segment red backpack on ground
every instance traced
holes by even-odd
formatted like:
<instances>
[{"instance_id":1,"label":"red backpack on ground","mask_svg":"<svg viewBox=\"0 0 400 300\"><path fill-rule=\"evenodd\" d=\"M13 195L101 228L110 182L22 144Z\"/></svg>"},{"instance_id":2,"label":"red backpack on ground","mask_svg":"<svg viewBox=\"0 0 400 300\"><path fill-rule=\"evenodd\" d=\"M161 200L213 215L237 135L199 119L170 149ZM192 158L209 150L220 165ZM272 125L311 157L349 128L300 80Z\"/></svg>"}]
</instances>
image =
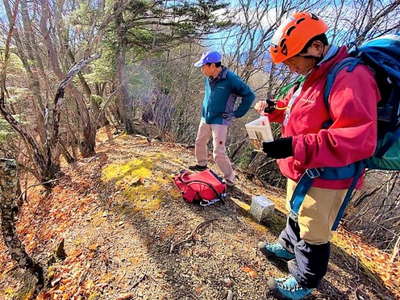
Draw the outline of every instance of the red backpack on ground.
<instances>
[{"instance_id":1,"label":"red backpack on ground","mask_svg":"<svg viewBox=\"0 0 400 300\"><path fill-rule=\"evenodd\" d=\"M223 201L226 195L226 185L222 179L211 170L209 169L196 173L191 173L190 171L184 170L177 175L173 179L175 184L181 192L183 198L186 202L193 203L193 202L198 203L202 206L207 206L215 203L219 201Z\"/></svg>"}]
</instances>

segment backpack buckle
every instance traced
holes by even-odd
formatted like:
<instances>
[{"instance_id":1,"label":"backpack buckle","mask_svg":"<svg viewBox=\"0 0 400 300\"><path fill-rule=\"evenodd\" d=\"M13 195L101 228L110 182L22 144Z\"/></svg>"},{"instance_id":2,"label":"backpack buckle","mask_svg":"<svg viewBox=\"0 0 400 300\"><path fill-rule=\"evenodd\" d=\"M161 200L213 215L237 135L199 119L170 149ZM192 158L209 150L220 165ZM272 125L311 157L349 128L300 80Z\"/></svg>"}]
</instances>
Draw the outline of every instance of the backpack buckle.
<instances>
[{"instance_id":1,"label":"backpack buckle","mask_svg":"<svg viewBox=\"0 0 400 300\"><path fill-rule=\"evenodd\" d=\"M205 207L212 205L220 201L222 199L217 198L215 199L207 201L209 200L201 200L200 202L200 206Z\"/></svg>"},{"instance_id":2,"label":"backpack buckle","mask_svg":"<svg viewBox=\"0 0 400 300\"><path fill-rule=\"evenodd\" d=\"M306 173L309 178L314 179L320 177L321 175L320 171L316 168L312 168L314 169L306 169L305 173Z\"/></svg>"},{"instance_id":3,"label":"backpack buckle","mask_svg":"<svg viewBox=\"0 0 400 300\"><path fill-rule=\"evenodd\" d=\"M298 214L297 214L291 210L289 214L289 218L293 220L294 222L298 222Z\"/></svg>"}]
</instances>

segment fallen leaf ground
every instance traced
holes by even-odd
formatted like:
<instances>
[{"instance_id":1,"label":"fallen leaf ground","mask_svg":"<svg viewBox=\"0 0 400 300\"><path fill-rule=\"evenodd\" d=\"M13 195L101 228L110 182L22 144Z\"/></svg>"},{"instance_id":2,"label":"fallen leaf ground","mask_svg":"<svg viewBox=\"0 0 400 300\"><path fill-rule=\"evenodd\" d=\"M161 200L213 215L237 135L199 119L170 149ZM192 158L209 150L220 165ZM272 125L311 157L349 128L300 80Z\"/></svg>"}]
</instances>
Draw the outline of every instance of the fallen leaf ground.
<instances>
[{"instance_id":1,"label":"fallen leaf ground","mask_svg":"<svg viewBox=\"0 0 400 300\"><path fill-rule=\"evenodd\" d=\"M265 227L253 221L246 211L231 200L205 208L184 202L172 182L172 176L193 162L193 152L182 146L168 143L150 142L146 138L122 135L110 141L104 141L97 147L97 155L63 168L65 173L51 195L46 195L39 187L31 190L21 212L17 226L19 235L29 253L45 266L60 242L64 239L66 259L57 261L49 266L46 275L50 279L47 288L40 294L39 299L224 299L231 293L234 299L252 300L257 299L274 299L271 295L265 293L267 278L286 276L286 266L269 262L256 249L257 242L261 240L274 241L284 225L283 198L279 193L273 193L271 188L257 186L239 173L239 191L231 195L232 199L248 203L250 195L268 195L276 204L277 210ZM390 263L388 255L363 243L357 236L342 230L335 237L328 274L310 299L395 299L400 296L399 263ZM0 299L17 299L24 284L24 276L14 265L1 240L0 245Z\"/></svg>"}]
</instances>

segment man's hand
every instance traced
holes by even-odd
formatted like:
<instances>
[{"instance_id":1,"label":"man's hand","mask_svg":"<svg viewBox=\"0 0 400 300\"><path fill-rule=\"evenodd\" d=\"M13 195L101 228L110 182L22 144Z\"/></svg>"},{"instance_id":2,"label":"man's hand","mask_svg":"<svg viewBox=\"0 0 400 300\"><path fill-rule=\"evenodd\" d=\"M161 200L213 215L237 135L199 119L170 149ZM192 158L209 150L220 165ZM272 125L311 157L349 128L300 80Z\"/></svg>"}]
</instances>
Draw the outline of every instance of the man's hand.
<instances>
[{"instance_id":1,"label":"man's hand","mask_svg":"<svg viewBox=\"0 0 400 300\"><path fill-rule=\"evenodd\" d=\"M263 142L263 150L268 156L269 157L278 159L285 158L291 156L293 156L292 141L292 137L287 137L285 138L280 138L272 142Z\"/></svg>"},{"instance_id":2,"label":"man's hand","mask_svg":"<svg viewBox=\"0 0 400 300\"><path fill-rule=\"evenodd\" d=\"M267 99L269 100L261 101L257 102L254 107L256 111L260 114L266 113L270 113L274 111L276 103L274 101Z\"/></svg>"},{"instance_id":3,"label":"man's hand","mask_svg":"<svg viewBox=\"0 0 400 300\"><path fill-rule=\"evenodd\" d=\"M233 113L222 113L222 118L226 119L227 120L232 120L234 117Z\"/></svg>"}]
</instances>

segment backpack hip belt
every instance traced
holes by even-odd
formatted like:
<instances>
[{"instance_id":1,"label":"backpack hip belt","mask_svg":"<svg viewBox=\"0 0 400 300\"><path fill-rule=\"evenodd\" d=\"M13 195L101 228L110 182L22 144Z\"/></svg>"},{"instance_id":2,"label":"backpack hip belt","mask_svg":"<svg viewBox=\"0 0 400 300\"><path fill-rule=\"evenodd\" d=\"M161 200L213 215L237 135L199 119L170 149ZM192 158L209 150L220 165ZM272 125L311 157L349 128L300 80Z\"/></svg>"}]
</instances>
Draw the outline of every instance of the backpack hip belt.
<instances>
[{"instance_id":1,"label":"backpack hip belt","mask_svg":"<svg viewBox=\"0 0 400 300\"><path fill-rule=\"evenodd\" d=\"M342 167L332 168L334 167L307 169L298 182L290 200L290 206L291 210L288 216L297 223L299 210L309 189L310 189L313 183L314 179L318 178L330 180L348 179L353 178L332 227L332 230L336 230L338 226L351 197L353 191L366 165L361 161Z\"/></svg>"}]
</instances>

